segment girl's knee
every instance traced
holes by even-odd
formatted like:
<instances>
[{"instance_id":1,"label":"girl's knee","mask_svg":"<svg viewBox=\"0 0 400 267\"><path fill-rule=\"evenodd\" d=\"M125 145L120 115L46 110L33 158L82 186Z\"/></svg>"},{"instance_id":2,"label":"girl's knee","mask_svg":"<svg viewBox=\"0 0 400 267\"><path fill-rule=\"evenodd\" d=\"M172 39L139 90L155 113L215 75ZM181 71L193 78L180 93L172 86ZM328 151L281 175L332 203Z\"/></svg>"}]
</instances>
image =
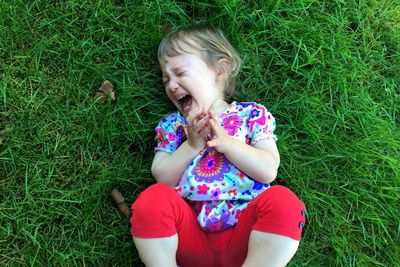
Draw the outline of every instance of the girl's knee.
<instances>
[{"instance_id":1,"label":"girl's knee","mask_svg":"<svg viewBox=\"0 0 400 267\"><path fill-rule=\"evenodd\" d=\"M177 193L176 193L175 189L168 185L160 183L157 183L150 186L140 193L136 200L133 204L142 202L151 203L159 202L161 200L165 201L174 197L176 197Z\"/></svg>"},{"instance_id":2,"label":"girl's knee","mask_svg":"<svg viewBox=\"0 0 400 267\"><path fill-rule=\"evenodd\" d=\"M273 186L261 194L259 199L254 204L256 205L255 209L257 216L257 221L254 228L264 232L282 235L298 240L300 239L302 230L305 224L306 219L305 215L305 207L302 201L289 189L283 186Z\"/></svg>"},{"instance_id":3,"label":"girl's knee","mask_svg":"<svg viewBox=\"0 0 400 267\"><path fill-rule=\"evenodd\" d=\"M271 204L273 204L279 207L287 208L288 206L292 206L299 207L302 209L306 209L303 203L297 196L297 195L288 188L284 186L279 185L275 185L270 187L270 188L260 195L261 199L260 198L261 202L267 202ZM290 203L290 205L287 204Z\"/></svg>"},{"instance_id":4,"label":"girl's knee","mask_svg":"<svg viewBox=\"0 0 400 267\"><path fill-rule=\"evenodd\" d=\"M152 185L139 194L139 195L131 207L132 212L140 213L143 212L145 213L163 211L161 210L169 209L167 208L173 206L175 202L180 200L181 198L177 193L174 188L170 186L165 184L158 183L153 185Z\"/></svg>"},{"instance_id":5,"label":"girl's knee","mask_svg":"<svg viewBox=\"0 0 400 267\"><path fill-rule=\"evenodd\" d=\"M270 194L287 195L295 195L290 189L284 186L280 185L272 185L268 190L268 191Z\"/></svg>"},{"instance_id":6,"label":"girl's knee","mask_svg":"<svg viewBox=\"0 0 400 267\"><path fill-rule=\"evenodd\" d=\"M161 183L157 183L150 186L141 193L141 194L146 193L144 194L148 194L154 197L155 196L156 198L157 195L174 194L175 196L176 192L175 189L169 185Z\"/></svg>"},{"instance_id":7,"label":"girl's knee","mask_svg":"<svg viewBox=\"0 0 400 267\"><path fill-rule=\"evenodd\" d=\"M176 233L175 224L175 211L177 204L181 198L172 187L164 184L154 184L143 191L132 205L131 209L132 211L132 215L130 219L131 225L131 234L134 236L144 238L150 238L170 236Z\"/></svg>"}]
</instances>

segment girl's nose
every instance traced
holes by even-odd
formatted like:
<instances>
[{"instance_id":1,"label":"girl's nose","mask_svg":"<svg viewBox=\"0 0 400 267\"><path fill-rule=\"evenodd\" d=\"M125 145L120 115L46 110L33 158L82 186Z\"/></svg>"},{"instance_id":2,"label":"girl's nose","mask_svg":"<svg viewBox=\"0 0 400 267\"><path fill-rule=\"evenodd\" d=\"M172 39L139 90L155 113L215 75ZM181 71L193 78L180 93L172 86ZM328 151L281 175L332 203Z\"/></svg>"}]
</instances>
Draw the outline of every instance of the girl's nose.
<instances>
[{"instance_id":1,"label":"girl's nose","mask_svg":"<svg viewBox=\"0 0 400 267\"><path fill-rule=\"evenodd\" d=\"M167 87L168 89L169 90L173 92L178 89L179 85L175 80L171 79L168 83Z\"/></svg>"}]
</instances>

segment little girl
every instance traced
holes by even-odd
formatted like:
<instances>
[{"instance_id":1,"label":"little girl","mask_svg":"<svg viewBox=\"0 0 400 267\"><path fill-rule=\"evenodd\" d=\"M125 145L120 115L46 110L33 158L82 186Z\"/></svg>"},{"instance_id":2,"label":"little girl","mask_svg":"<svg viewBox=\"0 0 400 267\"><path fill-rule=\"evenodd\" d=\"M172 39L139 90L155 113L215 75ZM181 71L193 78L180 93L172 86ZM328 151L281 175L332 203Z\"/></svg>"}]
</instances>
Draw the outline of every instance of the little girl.
<instances>
[{"instance_id":1,"label":"little girl","mask_svg":"<svg viewBox=\"0 0 400 267\"><path fill-rule=\"evenodd\" d=\"M163 74L162 78L166 93L178 110L163 118L156 128L157 147L152 166L152 173L157 182L141 193L132 207L131 231L135 245L143 262L149 267L176 266L190 267L285 266L296 252L305 220L305 209L303 203L288 189L282 186L269 186L276 177L280 159L276 144L277 138L274 134L275 119L263 105L253 102L226 102L233 92L240 65L240 57L219 29L201 27L192 27L175 30L165 37L159 46L158 57Z\"/></svg>"}]
</instances>

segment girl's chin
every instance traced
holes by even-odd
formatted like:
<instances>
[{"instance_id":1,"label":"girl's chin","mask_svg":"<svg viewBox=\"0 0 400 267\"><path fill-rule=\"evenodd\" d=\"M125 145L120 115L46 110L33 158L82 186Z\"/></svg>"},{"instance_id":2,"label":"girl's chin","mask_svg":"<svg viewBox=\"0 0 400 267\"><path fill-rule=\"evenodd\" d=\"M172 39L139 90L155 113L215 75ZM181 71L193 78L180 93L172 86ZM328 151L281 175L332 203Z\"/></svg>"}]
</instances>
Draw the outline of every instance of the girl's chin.
<instances>
[{"instance_id":1,"label":"girl's chin","mask_svg":"<svg viewBox=\"0 0 400 267\"><path fill-rule=\"evenodd\" d=\"M184 117L186 118L192 110L193 110L197 107L193 104L189 107L183 108L182 107L178 107L178 109L183 116Z\"/></svg>"},{"instance_id":2,"label":"girl's chin","mask_svg":"<svg viewBox=\"0 0 400 267\"><path fill-rule=\"evenodd\" d=\"M182 116L186 118L188 115L190 111L189 112L182 110L179 106L178 108L179 112Z\"/></svg>"},{"instance_id":3,"label":"girl's chin","mask_svg":"<svg viewBox=\"0 0 400 267\"><path fill-rule=\"evenodd\" d=\"M187 118L191 110L190 108L190 110L186 110L186 111L181 110L180 113L181 113L183 117Z\"/></svg>"}]
</instances>

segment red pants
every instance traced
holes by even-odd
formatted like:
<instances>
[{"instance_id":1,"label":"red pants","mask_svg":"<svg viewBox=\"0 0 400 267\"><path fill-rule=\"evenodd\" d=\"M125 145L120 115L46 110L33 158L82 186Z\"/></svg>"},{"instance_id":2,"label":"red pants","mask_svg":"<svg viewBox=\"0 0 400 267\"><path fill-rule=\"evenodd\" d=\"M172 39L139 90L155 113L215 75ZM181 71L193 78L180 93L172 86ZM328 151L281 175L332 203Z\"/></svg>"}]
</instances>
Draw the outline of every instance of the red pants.
<instances>
[{"instance_id":1,"label":"red pants","mask_svg":"<svg viewBox=\"0 0 400 267\"><path fill-rule=\"evenodd\" d=\"M232 267L241 266L246 259L250 232L254 230L286 236L299 240L305 221L305 209L304 205L291 190L282 186L272 186L250 202L246 208L240 215L237 225L222 232L207 233L201 229L197 221L197 214L173 188L164 184L155 184L143 191L132 206L131 231L133 236L141 238L155 238L168 237L178 233L177 263L184 267L200 267L227 266Z\"/></svg>"}]
</instances>

